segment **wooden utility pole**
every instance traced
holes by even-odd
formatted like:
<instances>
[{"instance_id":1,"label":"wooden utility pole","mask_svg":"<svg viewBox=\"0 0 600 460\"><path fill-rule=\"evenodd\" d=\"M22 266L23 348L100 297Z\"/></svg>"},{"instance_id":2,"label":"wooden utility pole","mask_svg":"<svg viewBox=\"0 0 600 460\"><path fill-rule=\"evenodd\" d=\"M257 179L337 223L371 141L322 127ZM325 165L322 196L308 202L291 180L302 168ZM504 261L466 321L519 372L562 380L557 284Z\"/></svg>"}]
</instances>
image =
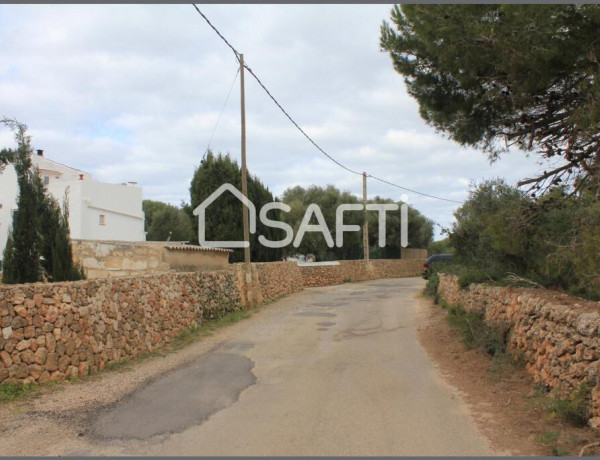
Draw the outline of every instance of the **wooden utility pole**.
<instances>
[{"instance_id":1,"label":"wooden utility pole","mask_svg":"<svg viewBox=\"0 0 600 460\"><path fill-rule=\"evenodd\" d=\"M240 66L241 98L241 170L242 176L241 180L242 186L242 194L248 198L247 187L247 176L246 153L246 136L245 113L245 97L244 74L244 59L243 54L239 54ZM247 206L243 206L243 237L244 241L248 242L248 246L244 248L244 259L247 269L249 269L250 259L249 234L248 211Z\"/></svg>"},{"instance_id":2,"label":"wooden utility pole","mask_svg":"<svg viewBox=\"0 0 600 460\"><path fill-rule=\"evenodd\" d=\"M363 235L364 261L369 262L369 245L368 228L367 209L366 211L367 201L367 177L366 172L363 172L363 200L364 212Z\"/></svg>"},{"instance_id":3,"label":"wooden utility pole","mask_svg":"<svg viewBox=\"0 0 600 460\"><path fill-rule=\"evenodd\" d=\"M247 187L246 143L245 105L244 64L244 57L242 53L239 56L240 65L241 113L241 170L242 176L241 180L242 186L242 194L248 198ZM243 240L248 243L244 250L244 257L246 277L247 293L247 299L250 306L254 304L253 300L252 277L251 269L250 248L249 226L248 217L248 206L242 205L243 219Z\"/></svg>"}]
</instances>

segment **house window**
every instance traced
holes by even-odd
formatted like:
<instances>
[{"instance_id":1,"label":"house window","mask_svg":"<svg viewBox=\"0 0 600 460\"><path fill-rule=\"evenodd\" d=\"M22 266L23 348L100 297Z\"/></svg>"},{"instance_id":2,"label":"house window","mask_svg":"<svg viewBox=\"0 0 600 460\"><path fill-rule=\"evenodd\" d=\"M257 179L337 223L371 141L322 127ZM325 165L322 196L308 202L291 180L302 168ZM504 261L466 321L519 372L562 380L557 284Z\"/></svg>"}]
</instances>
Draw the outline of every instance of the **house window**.
<instances>
[{"instance_id":1,"label":"house window","mask_svg":"<svg viewBox=\"0 0 600 460\"><path fill-rule=\"evenodd\" d=\"M48 185L49 183L49 176L43 176L43 181L44 185Z\"/></svg>"},{"instance_id":2,"label":"house window","mask_svg":"<svg viewBox=\"0 0 600 460\"><path fill-rule=\"evenodd\" d=\"M105 222L105 215L100 215L99 218L99 224L102 226L106 225Z\"/></svg>"}]
</instances>

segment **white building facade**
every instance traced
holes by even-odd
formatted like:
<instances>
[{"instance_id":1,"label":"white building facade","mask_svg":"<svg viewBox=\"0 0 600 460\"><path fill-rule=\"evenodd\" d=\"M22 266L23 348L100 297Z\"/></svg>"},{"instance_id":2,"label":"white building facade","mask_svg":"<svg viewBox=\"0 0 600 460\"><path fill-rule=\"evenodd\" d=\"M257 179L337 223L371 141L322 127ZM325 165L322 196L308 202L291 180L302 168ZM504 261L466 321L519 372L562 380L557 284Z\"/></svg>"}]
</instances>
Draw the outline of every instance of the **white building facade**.
<instances>
[{"instance_id":1,"label":"white building facade","mask_svg":"<svg viewBox=\"0 0 600 460\"><path fill-rule=\"evenodd\" d=\"M33 165L37 167L49 193L62 204L67 193L69 204L69 224L72 239L123 241L145 241L146 237L144 230L144 214L142 210L142 189L134 183L120 184L113 184L98 182L88 173L61 164L43 157L43 151L39 150L32 158ZM0 261L2 258L13 216L17 208L18 186L16 172L13 166L9 165L0 173Z\"/></svg>"}]
</instances>

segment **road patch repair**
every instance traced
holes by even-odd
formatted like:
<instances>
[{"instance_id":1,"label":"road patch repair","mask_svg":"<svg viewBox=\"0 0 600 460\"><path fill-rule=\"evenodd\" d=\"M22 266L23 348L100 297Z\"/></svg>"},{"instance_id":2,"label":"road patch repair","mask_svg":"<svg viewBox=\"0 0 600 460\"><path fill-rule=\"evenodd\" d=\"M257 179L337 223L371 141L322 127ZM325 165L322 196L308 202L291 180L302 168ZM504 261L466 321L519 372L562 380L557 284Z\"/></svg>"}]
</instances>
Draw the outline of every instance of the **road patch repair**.
<instances>
[{"instance_id":1,"label":"road patch repair","mask_svg":"<svg viewBox=\"0 0 600 460\"><path fill-rule=\"evenodd\" d=\"M181 432L208 419L211 415L234 404L238 399L241 392L256 382L256 378L252 372L254 363L247 357L231 353L219 353L213 352L202 356L181 369L158 378L111 407L103 411L92 427L91 434L96 437L106 439L145 439L158 435Z\"/></svg>"}]
</instances>

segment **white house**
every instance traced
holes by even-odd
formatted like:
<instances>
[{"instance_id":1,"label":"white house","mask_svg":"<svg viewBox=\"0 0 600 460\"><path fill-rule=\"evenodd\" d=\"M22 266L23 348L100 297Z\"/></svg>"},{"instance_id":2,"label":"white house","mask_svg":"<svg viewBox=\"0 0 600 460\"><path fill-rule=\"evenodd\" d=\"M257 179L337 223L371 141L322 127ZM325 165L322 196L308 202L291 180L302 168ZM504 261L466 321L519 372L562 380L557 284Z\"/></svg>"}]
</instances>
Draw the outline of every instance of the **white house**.
<instances>
[{"instance_id":1,"label":"white house","mask_svg":"<svg viewBox=\"0 0 600 460\"><path fill-rule=\"evenodd\" d=\"M124 241L145 241L144 222L144 214L142 210L142 189L134 183L112 184L94 181L90 174L53 161L43 156L43 151L39 150L32 158L34 166L37 166L48 191L62 203L66 193L68 193L70 230L72 239ZM12 220L13 213L17 208L18 187L16 173L13 166L9 165L0 174L0 260L2 258Z\"/></svg>"}]
</instances>

